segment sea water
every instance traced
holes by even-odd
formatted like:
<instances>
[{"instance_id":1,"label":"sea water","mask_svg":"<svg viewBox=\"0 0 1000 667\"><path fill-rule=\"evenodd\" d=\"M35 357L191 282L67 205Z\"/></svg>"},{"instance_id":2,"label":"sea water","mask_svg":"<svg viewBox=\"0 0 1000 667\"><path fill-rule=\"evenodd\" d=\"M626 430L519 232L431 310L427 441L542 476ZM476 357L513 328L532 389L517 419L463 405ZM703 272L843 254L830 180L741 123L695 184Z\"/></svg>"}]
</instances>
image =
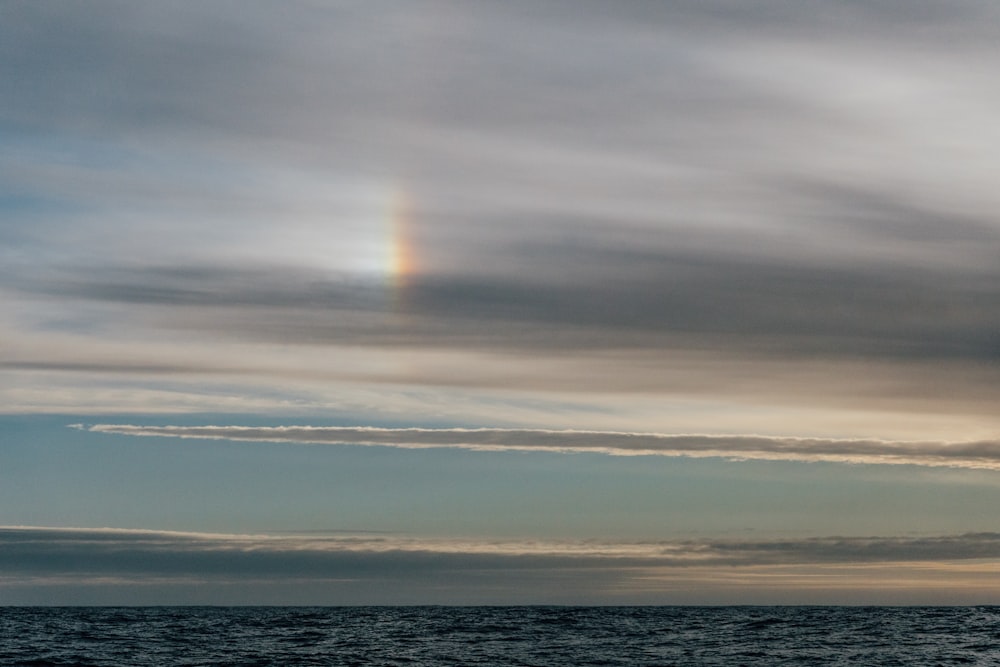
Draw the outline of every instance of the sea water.
<instances>
[{"instance_id":1,"label":"sea water","mask_svg":"<svg viewBox=\"0 0 1000 667\"><path fill-rule=\"evenodd\" d=\"M1000 607L305 607L218 607L56 608L0 607L0 665L393 665L404 666L503 665L563 666L596 665L717 665L721 666L830 665L913 666L934 665L1000 665Z\"/></svg>"}]
</instances>

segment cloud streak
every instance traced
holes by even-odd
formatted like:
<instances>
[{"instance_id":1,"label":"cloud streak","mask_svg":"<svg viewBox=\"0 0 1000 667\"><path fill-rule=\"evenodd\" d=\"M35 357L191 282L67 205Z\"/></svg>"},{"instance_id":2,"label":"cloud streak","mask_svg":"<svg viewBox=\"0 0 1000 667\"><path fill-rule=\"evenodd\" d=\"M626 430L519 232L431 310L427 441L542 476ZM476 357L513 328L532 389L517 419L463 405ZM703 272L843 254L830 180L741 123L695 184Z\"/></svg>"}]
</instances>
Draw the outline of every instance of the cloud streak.
<instances>
[{"instance_id":1,"label":"cloud streak","mask_svg":"<svg viewBox=\"0 0 1000 667\"><path fill-rule=\"evenodd\" d=\"M883 572L904 573L910 589L934 588L941 572L949 573L952 586L977 582L996 587L982 572L1000 557L1000 534L986 533L921 537L825 537L776 540L704 540L613 542L597 540L555 541L448 540L366 535L238 535L141 530L0 526L0 589L12 596L29 592L44 596L46 590L66 591L98 587L145 589L152 600L187 586L190 596L203 586L218 595L221 587L240 587L243 604L271 594L275 585L294 597L297 585L310 588L328 603L434 601L444 594L452 602L571 602L670 601L698 586L707 600L716 594L744 600L766 588L772 600L788 594L813 595L819 583L858 596L868 586L882 592L899 586L892 576L883 579Z\"/></svg>"},{"instance_id":2,"label":"cloud streak","mask_svg":"<svg viewBox=\"0 0 1000 667\"><path fill-rule=\"evenodd\" d=\"M925 441L894 441L871 439L836 439L733 435L637 433L605 431L552 430L541 429L455 428L438 429L412 428L288 426L266 427L228 426L151 426L120 424L73 425L91 432L135 436L315 444L382 446L411 449L432 448L455 448L483 451L544 451L574 453L590 452L621 456L646 455L702 457L866 464L900 464L1000 470L1000 439L963 442Z\"/></svg>"},{"instance_id":3,"label":"cloud streak","mask_svg":"<svg viewBox=\"0 0 1000 667\"><path fill-rule=\"evenodd\" d=\"M190 562L225 573L227 559L234 559L232 571L239 571L236 562L244 558L246 568L268 571L280 556L299 564L293 569L299 573L344 575L350 570L380 570L402 556L412 558L411 565L479 569L500 565L514 569L575 567L642 566L686 567L708 565L735 566L830 563L911 562L1000 558L1000 534L987 532L956 535L911 537L889 536L839 536L786 539L696 539L656 541L554 540L442 539L359 532L331 533L316 531L290 535L214 533L136 529L0 526L0 558L6 567L17 571L87 569L90 558L80 558L84 553L99 557L94 568L127 573L171 569L188 574ZM188 561L163 557L186 554ZM330 565L341 562L340 571L327 569Z\"/></svg>"},{"instance_id":4,"label":"cloud streak","mask_svg":"<svg viewBox=\"0 0 1000 667\"><path fill-rule=\"evenodd\" d=\"M549 266L530 278L486 278L470 274L414 277L399 296L411 319L403 322L382 316L388 305L383 284L284 267L257 270L201 266L131 269L81 269L35 280L10 277L9 284L21 283L25 293L153 309L165 326L198 329L239 339L241 324L256 323L259 340L381 346L550 352L558 339L564 351L606 349L653 350L667 346L729 350L760 357L885 358L903 361L973 360L987 363L997 360L996 342L990 333L999 321L996 271L879 266L845 268L804 266L785 260L726 257L724 251L676 252L555 245L510 251L512 256L533 256L532 263ZM276 331L273 325L278 319L286 323ZM1000 233L993 244L1000 249Z\"/></svg>"}]
</instances>

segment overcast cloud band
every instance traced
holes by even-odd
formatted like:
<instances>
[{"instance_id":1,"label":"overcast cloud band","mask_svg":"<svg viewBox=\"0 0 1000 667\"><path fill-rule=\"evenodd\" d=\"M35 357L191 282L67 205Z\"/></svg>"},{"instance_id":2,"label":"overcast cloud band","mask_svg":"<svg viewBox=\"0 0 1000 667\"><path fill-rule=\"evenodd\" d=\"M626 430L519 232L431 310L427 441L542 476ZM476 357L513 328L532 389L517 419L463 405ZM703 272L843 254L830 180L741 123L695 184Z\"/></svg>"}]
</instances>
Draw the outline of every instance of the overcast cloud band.
<instances>
[{"instance_id":1,"label":"overcast cloud band","mask_svg":"<svg viewBox=\"0 0 1000 667\"><path fill-rule=\"evenodd\" d=\"M70 528L0 525L0 563L11 571L43 571L80 570L104 565L111 571L138 571L170 567L174 573L215 567L224 572L238 562L251 570L283 572L290 563L297 574L331 574L331 565L343 570L370 571L405 561L416 569L542 568L744 566L835 563L914 562L1000 558L1000 533L923 536L841 536L780 539L690 539L627 541L585 540L518 540L428 539L397 535L345 534L232 534L101 528Z\"/></svg>"}]
</instances>

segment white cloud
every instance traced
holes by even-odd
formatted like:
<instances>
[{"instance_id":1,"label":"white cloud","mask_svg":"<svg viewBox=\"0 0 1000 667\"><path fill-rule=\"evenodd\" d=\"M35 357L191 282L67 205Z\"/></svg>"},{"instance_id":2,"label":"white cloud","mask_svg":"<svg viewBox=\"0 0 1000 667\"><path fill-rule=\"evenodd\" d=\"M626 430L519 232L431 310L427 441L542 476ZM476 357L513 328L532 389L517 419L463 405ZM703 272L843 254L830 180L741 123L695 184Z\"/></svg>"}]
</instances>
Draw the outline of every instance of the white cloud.
<instances>
[{"instance_id":1,"label":"white cloud","mask_svg":"<svg viewBox=\"0 0 1000 667\"><path fill-rule=\"evenodd\" d=\"M537 429L455 428L451 429L306 426L251 427L241 426L150 426L119 424L97 424L86 427L93 432L143 436L316 444L371 445L413 449L448 447L485 451L519 450L526 451L591 452L622 456L648 455L801 461L823 461L864 464L903 464L1000 470L1000 439L964 442L802 438L752 435L672 434Z\"/></svg>"}]
</instances>

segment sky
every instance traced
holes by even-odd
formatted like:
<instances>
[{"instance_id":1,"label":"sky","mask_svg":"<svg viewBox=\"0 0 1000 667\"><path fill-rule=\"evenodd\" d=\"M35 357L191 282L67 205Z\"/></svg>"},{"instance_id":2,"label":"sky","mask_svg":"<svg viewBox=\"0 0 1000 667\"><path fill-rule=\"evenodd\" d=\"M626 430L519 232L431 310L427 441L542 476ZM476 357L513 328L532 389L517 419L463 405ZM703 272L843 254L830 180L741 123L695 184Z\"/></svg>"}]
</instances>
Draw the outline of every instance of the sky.
<instances>
[{"instance_id":1,"label":"sky","mask_svg":"<svg viewBox=\"0 0 1000 667\"><path fill-rule=\"evenodd\" d=\"M0 10L0 604L975 604L1000 602L1000 210L996 165L1000 149L1000 5L983 1L874 0L417 2L250 1L61 3L7 0Z\"/></svg>"}]
</instances>

